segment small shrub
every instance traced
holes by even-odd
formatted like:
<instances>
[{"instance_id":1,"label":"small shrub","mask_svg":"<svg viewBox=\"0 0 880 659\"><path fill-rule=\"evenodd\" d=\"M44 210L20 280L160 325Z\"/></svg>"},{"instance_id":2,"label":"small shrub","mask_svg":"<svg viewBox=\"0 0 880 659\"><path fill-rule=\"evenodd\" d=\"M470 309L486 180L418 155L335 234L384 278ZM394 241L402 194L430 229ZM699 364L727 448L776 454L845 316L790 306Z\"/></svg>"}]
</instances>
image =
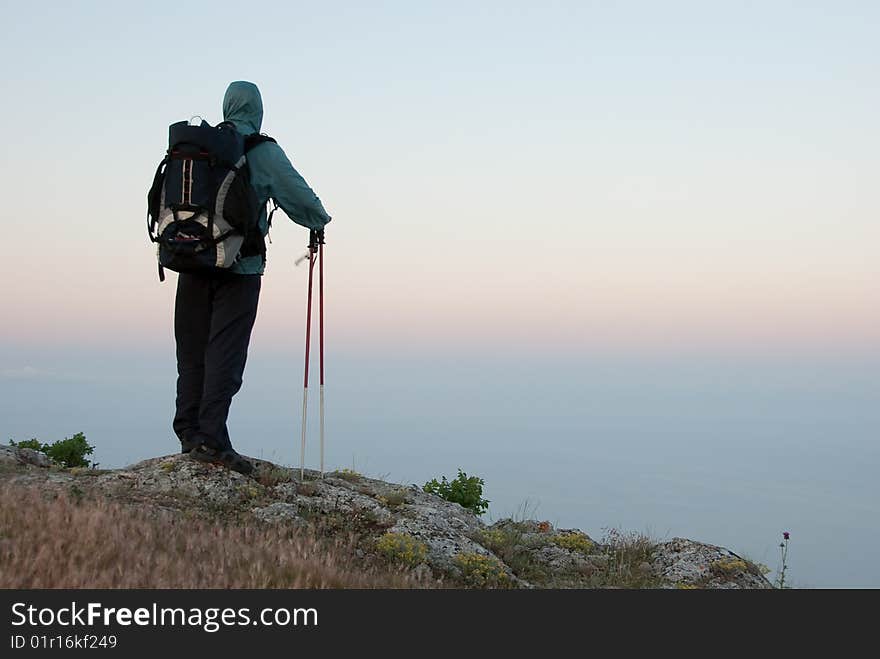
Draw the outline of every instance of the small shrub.
<instances>
[{"instance_id":1,"label":"small shrub","mask_svg":"<svg viewBox=\"0 0 880 659\"><path fill-rule=\"evenodd\" d=\"M582 534L574 532L568 532L557 535L551 539L552 543L565 549L586 554L590 553L594 549L594 544L590 541L588 537Z\"/></svg>"},{"instance_id":2,"label":"small shrub","mask_svg":"<svg viewBox=\"0 0 880 659\"><path fill-rule=\"evenodd\" d=\"M488 509L489 501L482 498L482 487L484 483L483 479L475 476L469 477L459 468L457 478L449 483L444 475L439 483L435 478L423 485L423 491L430 494L434 494L448 501L457 503L478 515L482 515Z\"/></svg>"},{"instance_id":3,"label":"small shrub","mask_svg":"<svg viewBox=\"0 0 880 659\"><path fill-rule=\"evenodd\" d=\"M36 438L31 438L31 439L16 443L14 440L10 440L10 446L34 450L42 452L44 451L44 445L39 442Z\"/></svg>"},{"instance_id":4,"label":"small shrub","mask_svg":"<svg viewBox=\"0 0 880 659\"><path fill-rule=\"evenodd\" d=\"M387 532L376 541L376 550L388 561L394 563L401 563L410 567L414 567L425 561L429 547L409 534Z\"/></svg>"},{"instance_id":5,"label":"small shrub","mask_svg":"<svg viewBox=\"0 0 880 659\"><path fill-rule=\"evenodd\" d=\"M85 436L81 431L72 437L53 443L46 452L49 457L66 467L87 467L91 465L85 458L85 456L92 454L94 449L86 440Z\"/></svg>"},{"instance_id":6,"label":"small shrub","mask_svg":"<svg viewBox=\"0 0 880 659\"><path fill-rule=\"evenodd\" d=\"M92 466L84 457L93 453L94 447L87 443L84 433L80 432L71 437L57 441L52 444L42 444L34 438L19 443L11 442L12 446L37 450L44 453L55 462L67 468Z\"/></svg>"},{"instance_id":7,"label":"small shrub","mask_svg":"<svg viewBox=\"0 0 880 659\"><path fill-rule=\"evenodd\" d=\"M478 588L506 588L512 586L510 578L507 574L502 563L495 557L476 553L464 552L455 556L455 563L461 570L463 579L468 585Z\"/></svg>"}]
</instances>

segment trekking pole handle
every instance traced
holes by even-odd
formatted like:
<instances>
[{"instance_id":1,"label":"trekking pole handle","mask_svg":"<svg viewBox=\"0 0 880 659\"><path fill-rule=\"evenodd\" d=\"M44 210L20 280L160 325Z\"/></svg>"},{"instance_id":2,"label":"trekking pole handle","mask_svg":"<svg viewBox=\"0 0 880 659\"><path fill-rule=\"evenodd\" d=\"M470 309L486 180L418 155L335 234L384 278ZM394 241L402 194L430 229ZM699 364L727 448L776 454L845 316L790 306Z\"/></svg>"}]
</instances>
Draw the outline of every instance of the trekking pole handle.
<instances>
[{"instance_id":1,"label":"trekking pole handle","mask_svg":"<svg viewBox=\"0 0 880 659\"><path fill-rule=\"evenodd\" d=\"M315 230L317 229L311 229L310 234L309 249L316 252L319 246L325 244L324 239L324 229Z\"/></svg>"},{"instance_id":2,"label":"trekking pole handle","mask_svg":"<svg viewBox=\"0 0 880 659\"><path fill-rule=\"evenodd\" d=\"M310 256L318 251L319 246L325 244L324 239L324 229L318 230L311 229L310 232L310 236L308 250L294 261L294 265L298 266L303 262L310 258Z\"/></svg>"}]
</instances>

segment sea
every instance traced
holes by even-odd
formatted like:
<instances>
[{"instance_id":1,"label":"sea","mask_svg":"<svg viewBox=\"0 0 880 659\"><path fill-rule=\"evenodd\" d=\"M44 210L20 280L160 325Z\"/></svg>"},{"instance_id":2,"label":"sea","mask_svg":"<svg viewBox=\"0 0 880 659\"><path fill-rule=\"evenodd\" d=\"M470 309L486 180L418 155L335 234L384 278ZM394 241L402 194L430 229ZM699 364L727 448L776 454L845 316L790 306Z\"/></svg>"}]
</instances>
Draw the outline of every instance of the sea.
<instances>
[{"instance_id":1,"label":"sea","mask_svg":"<svg viewBox=\"0 0 880 659\"><path fill-rule=\"evenodd\" d=\"M487 524L505 517L545 520L560 528L579 528L598 541L614 530L662 541L682 537L725 547L768 568L768 580L780 579L782 533L790 534L784 585L796 588L879 588L880 580L880 359L854 355L809 354L777 356L690 354L543 354L531 351L445 350L443 354L390 347L329 353L326 366L324 467L328 471L344 468L406 486L464 474L481 478L490 507L484 518ZM170 426L174 408L175 366L172 346L147 345L137 350L93 347L81 350L0 348L0 441L35 438L48 443L83 431L95 450L91 458L101 468L116 468L179 450ZM242 389L234 399L228 428L238 451L289 466L299 466L302 421L303 353L252 345ZM317 366L313 363L308 406L306 467L320 468Z\"/></svg>"}]
</instances>

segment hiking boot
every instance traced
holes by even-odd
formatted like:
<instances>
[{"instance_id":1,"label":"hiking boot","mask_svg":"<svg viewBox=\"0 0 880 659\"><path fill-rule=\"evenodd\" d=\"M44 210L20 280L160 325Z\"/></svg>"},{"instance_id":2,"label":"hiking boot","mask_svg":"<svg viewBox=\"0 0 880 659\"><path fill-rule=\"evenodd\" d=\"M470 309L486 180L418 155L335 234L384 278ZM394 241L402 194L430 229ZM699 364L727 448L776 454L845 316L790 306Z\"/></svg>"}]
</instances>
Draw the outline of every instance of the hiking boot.
<instances>
[{"instance_id":1,"label":"hiking boot","mask_svg":"<svg viewBox=\"0 0 880 659\"><path fill-rule=\"evenodd\" d=\"M202 462L221 465L234 471L247 475L253 471L253 465L247 460L230 447L225 449L215 449L202 444L197 447L190 450L189 454L190 458Z\"/></svg>"},{"instance_id":2,"label":"hiking boot","mask_svg":"<svg viewBox=\"0 0 880 659\"><path fill-rule=\"evenodd\" d=\"M194 449L198 448L200 444L198 440L189 438L191 439L181 439L180 441L182 454L188 454Z\"/></svg>"}]
</instances>

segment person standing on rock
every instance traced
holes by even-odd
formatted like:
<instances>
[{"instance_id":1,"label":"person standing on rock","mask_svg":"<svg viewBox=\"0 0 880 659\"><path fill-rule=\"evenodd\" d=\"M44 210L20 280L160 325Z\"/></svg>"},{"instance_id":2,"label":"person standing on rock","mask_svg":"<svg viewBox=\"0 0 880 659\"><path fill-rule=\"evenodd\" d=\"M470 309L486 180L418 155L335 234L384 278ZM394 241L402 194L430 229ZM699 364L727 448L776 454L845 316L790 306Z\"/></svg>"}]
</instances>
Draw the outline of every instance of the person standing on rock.
<instances>
[{"instance_id":1,"label":"person standing on rock","mask_svg":"<svg viewBox=\"0 0 880 659\"><path fill-rule=\"evenodd\" d=\"M178 375L176 405L173 428L180 441L182 452L197 460L221 464L247 475L254 466L233 449L227 427L227 419L232 399L241 387L251 332L255 321L265 261L262 255L245 256L226 271L206 274L179 273L177 286L174 323ZM282 148L272 140L265 139L247 153L251 184L263 209L258 220L263 237L268 233L266 206L270 197L296 223L311 230L311 244L323 241L323 228L331 219L318 197L292 165ZM223 101L224 121L232 123L242 135L260 134L263 112L261 95L256 84L237 80L229 85Z\"/></svg>"}]
</instances>

